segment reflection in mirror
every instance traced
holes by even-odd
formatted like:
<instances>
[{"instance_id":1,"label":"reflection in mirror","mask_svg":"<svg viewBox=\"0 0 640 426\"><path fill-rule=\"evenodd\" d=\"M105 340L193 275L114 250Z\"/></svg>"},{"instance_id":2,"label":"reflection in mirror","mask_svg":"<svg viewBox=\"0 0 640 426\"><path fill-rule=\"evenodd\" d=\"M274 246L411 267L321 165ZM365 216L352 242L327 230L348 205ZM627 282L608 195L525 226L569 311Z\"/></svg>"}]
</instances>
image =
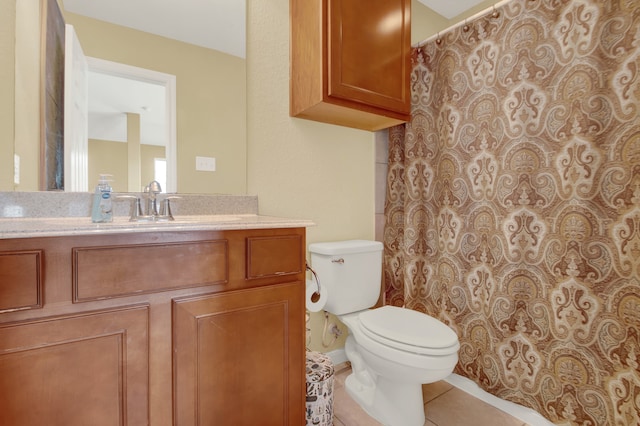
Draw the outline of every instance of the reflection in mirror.
<instances>
[{"instance_id":1,"label":"reflection in mirror","mask_svg":"<svg viewBox=\"0 0 640 426\"><path fill-rule=\"evenodd\" d=\"M195 193L245 194L247 190L246 155L246 61L242 58L207 48L178 41L65 11L65 20L73 26L87 56L176 76L176 143L175 147L176 171L176 192ZM196 170L196 157L215 157L216 171ZM96 176L88 176L95 181Z\"/></svg>"},{"instance_id":2,"label":"reflection in mirror","mask_svg":"<svg viewBox=\"0 0 640 426\"><path fill-rule=\"evenodd\" d=\"M246 155L246 64L244 57L138 30L80 14L64 8L75 3L86 9L107 5L116 14L117 5L124 5L130 13L119 15L128 17L134 13L128 8L134 4L127 0L96 2L58 0L66 23L73 26L85 55L176 76L176 115L175 172L176 192L213 194L245 194L247 190ZM40 171L39 154L40 138L38 130L39 117L40 21L39 10L40 2L57 0L0 0L0 28L9 31L0 33L0 85L3 95L0 99L0 190L37 191ZM18 36L4 36L16 28L15 16L17 8L25 10L24 16L30 27L20 24L23 29ZM196 157L215 158L216 171L196 170ZM20 156L19 183L14 184L14 154ZM199 9L209 7L216 2L196 2L195 14L204 15ZM193 21L172 18L177 27L183 22L192 27ZM98 176L88 175L90 191ZM171 2L171 7L184 8L183 2ZM24 81L28 74L35 74L35 81ZM153 18L147 13L143 21L150 22ZM13 58L24 58L18 63L13 62Z\"/></svg>"},{"instance_id":3,"label":"reflection in mirror","mask_svg":"<svg viewBox=\"0 0 640 426\"><path fill-rule=\"evenodd\" d=\"M172 75L95 58L88 58L88 146L89 160L88 165L89 189L95 185L95 177L101 174L111 174L113 181L112 186L115 192L139 192L149 181L158 180L166 192L176 192L175 131L175 94L176 78Z\"/></svg>"}]
</instances>

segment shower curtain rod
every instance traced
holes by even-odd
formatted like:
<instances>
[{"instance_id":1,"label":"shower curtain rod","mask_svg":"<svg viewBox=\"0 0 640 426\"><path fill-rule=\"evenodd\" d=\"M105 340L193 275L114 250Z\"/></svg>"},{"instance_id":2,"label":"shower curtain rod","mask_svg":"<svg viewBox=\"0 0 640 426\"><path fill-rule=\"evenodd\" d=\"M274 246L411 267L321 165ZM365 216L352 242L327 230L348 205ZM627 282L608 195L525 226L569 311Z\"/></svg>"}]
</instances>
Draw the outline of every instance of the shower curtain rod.
<instances>
[{"instance_id":1,"label":"shower curtain rod","mask_svg":"<svg viewBox=\"0 0 640 426\"><path fill-rule=\"evenodd\" d=\"M493 5L459 22L454 24L442 31L439 31L435 34L427 38L420 42L416 43L413 47L420 47L432 41L432 40L440 38L442 35L447 33L453 30L462 25L466 25L470 21L475 20L492 13L498 8L513 0L501 0Z\"/></svg>"}]
</instances>

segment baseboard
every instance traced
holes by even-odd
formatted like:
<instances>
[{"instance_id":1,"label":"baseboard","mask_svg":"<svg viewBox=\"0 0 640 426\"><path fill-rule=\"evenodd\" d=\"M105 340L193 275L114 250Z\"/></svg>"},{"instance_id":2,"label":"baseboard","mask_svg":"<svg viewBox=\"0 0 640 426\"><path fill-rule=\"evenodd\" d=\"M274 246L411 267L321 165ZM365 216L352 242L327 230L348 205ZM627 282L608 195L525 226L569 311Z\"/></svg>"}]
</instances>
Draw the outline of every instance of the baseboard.
<instances>
[{"instance_id":1,"label":"baseboard","mask_svg":"<svg viewBox=\"0 0 640 426\"><path fill-rule=\"evenodd\" d=\"M346 355L346 351L343 349L337 349L330 352L326 353L331 359L335 367L336 366L348 362L347 356Z\"/></svg>"},{"instance_id":2,"label":"baseboard","mask_svg":"<svg viewBox=\"0 0 640 426\"><path fill-rule=\"evenodd\" d=\"M465 392L522 421L531 426L553 426L553 423L550 422L540 414L534 410L514 403L500 398L485 391L470 379L453 373L444 380L464 392Z\"/></svg>"}]
</instances>

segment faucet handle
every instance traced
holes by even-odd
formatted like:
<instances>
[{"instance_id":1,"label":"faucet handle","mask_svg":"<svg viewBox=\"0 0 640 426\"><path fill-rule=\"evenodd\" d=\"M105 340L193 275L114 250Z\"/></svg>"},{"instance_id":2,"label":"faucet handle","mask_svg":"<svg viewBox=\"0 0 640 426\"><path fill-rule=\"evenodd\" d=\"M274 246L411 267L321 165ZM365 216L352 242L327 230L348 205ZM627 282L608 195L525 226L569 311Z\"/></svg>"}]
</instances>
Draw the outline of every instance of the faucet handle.
<instances>
[{"instance_id":1,"label":"faucet handle","mask_svg":"<svg viewBox=\"0 0 640 426\"><path fill-rule=\"evenodd\" d=\"M136 196L130 195L118 195L115 199L128 199L132 200L130 212L130 216L129 221L132 222L136 222L140 220L143 216L142 208L140 198Z\"/></svg>"},{"instance_id":2,"label":"faucet handle","mask_svg":"<svg viewBox=\"0 0 640 426\"><path fill-rule=\"evenodd\" d=\"M174 199L178 199L182 197L176 196L168 196L162 200L160 210L160 216L161 216L169 220L174 220L171 209L171 205L170 201Z\"/></svg>"}]
</instances>

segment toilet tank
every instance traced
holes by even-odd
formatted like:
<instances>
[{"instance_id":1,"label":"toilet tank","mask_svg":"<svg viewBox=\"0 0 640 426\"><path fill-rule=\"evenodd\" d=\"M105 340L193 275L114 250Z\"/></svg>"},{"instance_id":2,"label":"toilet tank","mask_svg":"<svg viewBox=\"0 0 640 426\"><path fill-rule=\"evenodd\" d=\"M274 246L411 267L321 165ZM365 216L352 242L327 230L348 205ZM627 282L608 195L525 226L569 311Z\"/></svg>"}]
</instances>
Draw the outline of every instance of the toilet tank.
<instances>
[{"instance_id":1,"label":"toilet tank","mask_svg":"<svg viewBox=\"0 0 640 426\"><path fill-rule=\"evenodd\" d=\"M311 267L317 274L321 287L327 289L328 298L324 309L336 315L340 315L370 308L375 305L380 295L382 271L382 260L383 244L377 241L357 240L316 243L308 245L311 258Z\"/></svg>"}]
</instances>

